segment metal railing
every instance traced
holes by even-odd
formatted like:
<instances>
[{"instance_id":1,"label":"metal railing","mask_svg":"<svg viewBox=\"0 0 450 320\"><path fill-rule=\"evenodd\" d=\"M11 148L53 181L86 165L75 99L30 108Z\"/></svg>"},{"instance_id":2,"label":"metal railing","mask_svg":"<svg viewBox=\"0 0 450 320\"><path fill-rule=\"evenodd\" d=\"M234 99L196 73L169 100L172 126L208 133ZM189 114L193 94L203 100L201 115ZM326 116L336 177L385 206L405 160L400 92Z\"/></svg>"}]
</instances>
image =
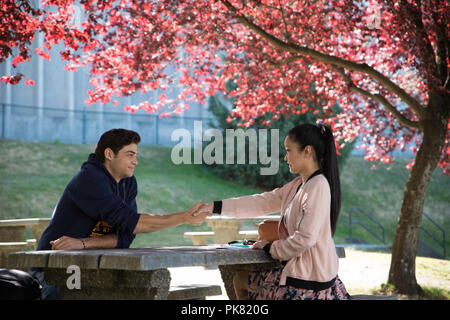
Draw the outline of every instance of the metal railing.
<instances>
[{"instance_id":1,"label":"metal railing","mask_svg":"<svg viewBox=\"0 0 450 320\"><path fill-rule=\"evenodd\" d=\"M358 225L365 229L365 230L377 239L381 241L383 243L385 243L385 230L383 226L370 214L361 208L356 206L353 206L349 211L349 234L351 238L352 236L352 226L354 225ZM361 214L365 216L374 223L378 226L381 231L381 235L372 230L368 225L363 222L364 221L354 219L352 216L356 214Z\"/></svg>"},{"instance_id":2,"label":"metal railing","mask_svg":"<svg viewBox=\"0 0 450 320\"><path fill-rule=\"evenodd\" d=\"M11 112L14 112L14 116L23 113L20 118L22 122L30 121L28 127L32 128L34 132L44 131L44 122L61 121L72 122L72 127L70 134L76 143L86 144L93 143L90 132L93 120L100 122L106 127L119 125L116 120L110 125L109 119L99 120L97 117L101 115L105 117L112 116L116 117L121 125L125 127L129 118L130 124L134 121L141 122L145 122L152 127L152 145L165 145L165 141L170 140L170 134L167 133L169 129L176 128L176 125L170 124L170 122L181 121L185 121L190 124L198 120L203 121L206 127L210 121L215 122L214 118L202 116L173 115L169 118L160 118L158 114L150 114L143 111L137 112L133 115L126 112L115 112L111 111L90 109L86 107L74 109L67 109L54 107L42 106L23 105L0 102L0 122L1 128L0 133L0 137L4 139L6 138L22 140L30 140L25 135L14 121ZM34 141L51 141L60 139L56 132L51 132L40 137L38 134L30 134ZM70 126L66 126L68 131ZM98 138L96 133L95 138Z\"/></svg>"},{"instance_id":3,"label":"metal railing","mask_svg":"<svg viewBox=\"0 0 450 320\"><path fill-rule=\"evenodd\" d=\"M443 250L443 257L446 257L446 239L445 230L435 221L426 213L424 211L422 216L429 220L432 224L442 232L442 241L438 240L433 234L430 230L423 226L423 220L420 229L423 231L440 246Z\"/></svg>"}]
</instances>

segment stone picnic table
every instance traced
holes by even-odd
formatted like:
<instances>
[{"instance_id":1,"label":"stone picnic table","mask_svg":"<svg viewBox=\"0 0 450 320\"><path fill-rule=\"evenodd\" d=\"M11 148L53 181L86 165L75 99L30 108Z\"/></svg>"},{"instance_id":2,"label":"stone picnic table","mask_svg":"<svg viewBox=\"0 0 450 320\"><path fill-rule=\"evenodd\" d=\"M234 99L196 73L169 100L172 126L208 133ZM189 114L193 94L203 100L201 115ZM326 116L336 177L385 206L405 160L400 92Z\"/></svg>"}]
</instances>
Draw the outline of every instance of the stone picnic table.
<instances>
[{"instance_id":1,"label":"stone picnic table","mask_svg":"<svg viewBox=\"0 0 450 320\"><path fill-rule=\"evenodd\" d=\"M47 226L51 218L27 218L25 219L16 219L0 220L0 268L3 268L7 266L7 261L9 253L17 251L25 250L28 248L35 248L44 230ZM36 238L23 241L24 235L27 227L30 227L32 234Z\"/></svg>"},{"instance_id":2,"label":"stone picnic table","mask_svg":"<svg viewBox=\"0 0 450 320\"><path fill-rule=\"evenodd\" d=\"M278 263L269 257L261 250L256 250L219 245L210 245L206 246L195 246L144 248L91 250L27 251L11 253L9 257L9 267L24 270L31 267L44 268L46 283L59 287L64 299L168 299L171 278L168 268L195 266L218 266L228 296L232 301L235 297L233 286L233 277L236 272L246 269L264 269L274 267ZM71 275L67 268L74 265L80 268L81 289L69 289L67 285L68 279ZM345 257L345 252L343 247L335 247L339 257ZM196 279L188 279L195 283Z\"/></svg>"},{"instance_id":3,"label":"stone picnic table","mask_svg":"<svg viewBox=\"0 0 450 320\"><path fill-rule=\"evenodd\" d=\"M31 226L32 232L37 242L38 242L44 230L47 226L51 218L28 218L24 219L16 219L0 220L0 242L21 242L25 232L27 226Z\"/></svg>"},{"instance_id":4,"label":"stone picnic table","mask_svg":"<svg viewBox=\"0 0 450 320\"><path fill-rule=\"evenodd\" d=\"M229 242L240 238L239 233L241 230L241 226L242 222L251 222L258 223L264 220L275 220L279 221L281 215L271 216L269 215L265 216L245 218L234 217L230 217L218 215L207 217L206 221L208 226L210 226L214 233L214 242L217 244L225 244Z\"/></svg>"}]
</instances>

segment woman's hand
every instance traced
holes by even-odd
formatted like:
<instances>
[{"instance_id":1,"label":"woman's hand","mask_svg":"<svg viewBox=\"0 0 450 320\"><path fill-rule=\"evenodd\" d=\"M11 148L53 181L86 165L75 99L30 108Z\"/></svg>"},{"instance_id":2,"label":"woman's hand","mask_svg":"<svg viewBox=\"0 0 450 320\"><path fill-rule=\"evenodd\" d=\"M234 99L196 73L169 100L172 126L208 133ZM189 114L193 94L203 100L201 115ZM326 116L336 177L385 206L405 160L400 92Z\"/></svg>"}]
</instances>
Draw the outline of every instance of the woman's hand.
<instances>
[{"instance_id":1,"label":"woman's hand","mask_svg":"<svg viewBox=\"0 0 450 320\"><path fill-rule=\"evenodd\" d=\"M196 216L201 214L202 213L209 213L207 214L212 215L213 207L213 203L205 204L207 203L201 203L203 204L199 207L198 208L196 212L193 212L193 215Z\"/></svg>"},{"instance_id":2,"label":"woman's hand","mask_svg":"<svg viewBox=\"0 0 450 320\"><path fill-rule=\"evenodd\" d=\"M253 244L250 248L253 249L258 250L259 248L261 251L264 247L266 245L271 242L264 240L260 240Z\"/></svg>"}]
</instances>

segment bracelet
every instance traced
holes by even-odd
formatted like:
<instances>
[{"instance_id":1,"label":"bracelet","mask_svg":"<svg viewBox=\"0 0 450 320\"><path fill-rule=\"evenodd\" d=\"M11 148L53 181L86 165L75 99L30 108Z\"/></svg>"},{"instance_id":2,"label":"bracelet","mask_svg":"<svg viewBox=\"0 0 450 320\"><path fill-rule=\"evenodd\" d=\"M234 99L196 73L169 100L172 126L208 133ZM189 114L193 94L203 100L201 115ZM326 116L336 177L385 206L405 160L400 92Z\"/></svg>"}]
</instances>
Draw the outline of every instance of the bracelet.
<instances>
[{"instance_id":1,"label":"bracelet","mask_svg":"<svg viewBox=\"0 0 450 320\"><path fill-rule=\"evenodd\" d=\"M272 257L270 253L270 251L272 243L270 242L268 243L263 247L263 250L271 259Z\"/></svg>"},{"instance_id":2,"label":"bracelet","mask_svg":"<svg viewBox=\"0 0 450 320\"><path fill-rule=\"evenodd\" d=\"M219 214L221 214L222 210L222 201L214 201L213 204L213 208L212 213Z\"/></svg>"},{"instance_id":3,"label":"bracelet","mask_svg":"<svg viewBox=\"0 0 450 320\"><path fill-rule=\"evenodd\" d=\"M81 237L80 240L81 241L83 245L83 249L86 249L85 243L83 239Z\"/></svg>"}]
</instances>

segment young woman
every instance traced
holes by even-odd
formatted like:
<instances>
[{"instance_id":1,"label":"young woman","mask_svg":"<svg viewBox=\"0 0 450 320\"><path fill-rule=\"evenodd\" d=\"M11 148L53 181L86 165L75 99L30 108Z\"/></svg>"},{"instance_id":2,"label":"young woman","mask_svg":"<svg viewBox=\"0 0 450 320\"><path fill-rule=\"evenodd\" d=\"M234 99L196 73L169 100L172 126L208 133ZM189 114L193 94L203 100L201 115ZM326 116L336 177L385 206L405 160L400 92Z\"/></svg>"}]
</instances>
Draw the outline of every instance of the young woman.
<instances>
[{"instance_id":1,"label":"young woman","mask_svg":"<svg viewBox=\"0 0 450 320\"><path fill-rule=\"evenodd\" d=\"M238 299L351 299L338 275L338 259L332 237L336 229L340 208L340 185L337 158L333 134L330 128L324 125L301 124L290 130L284 141L286 152L285 161L287 161L291 172L300 176L285 185L270 192L219 201L206 205L205 209L222 215L238 217L253 217L280 211L281 217L278 227L279 239L273 242L259 241L253 245L252 249L262 249L273 258L281 262L282 267L272 269L238 273L234 279L235 290Z\"/></svg>"}]
</instances>

